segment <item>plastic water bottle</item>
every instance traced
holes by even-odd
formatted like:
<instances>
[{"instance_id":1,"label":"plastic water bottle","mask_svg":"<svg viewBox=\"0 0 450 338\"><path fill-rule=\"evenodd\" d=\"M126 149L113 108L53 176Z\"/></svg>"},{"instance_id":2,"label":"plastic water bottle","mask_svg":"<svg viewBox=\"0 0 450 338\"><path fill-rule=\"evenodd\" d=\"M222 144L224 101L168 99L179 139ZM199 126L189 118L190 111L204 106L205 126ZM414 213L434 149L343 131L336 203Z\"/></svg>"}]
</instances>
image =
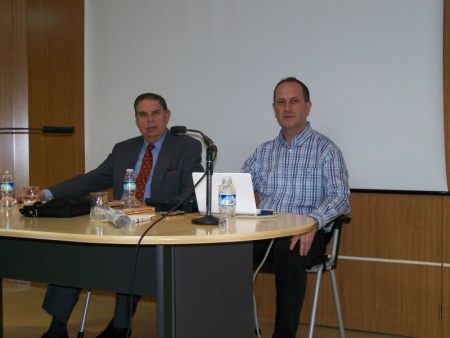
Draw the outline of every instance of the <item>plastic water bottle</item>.
<instances>
[{"instance_id":1,"label":"plastic water bottle","mask_svg":"<svg viewBox=\"0 0 450 338\"><path fill-rule=\"evenodd\" d=\"M1 181L1 207L10 207L13 205L14 197L14 182L13 175L7 170L4 171Z\"/></svg>"},{"instance_id":2,"label":"plastic water bottle","mask_svg":"<svg viewBox=\"0 0 450 338\"><path fill-rule=\"evenodd\" d=\"M123 180L124 200L125 204L124 208L131 208L135 206L136 204L136 200L135 196L136 192L136 180L134 176L134 170L132 169L126 169L126 173Z\"/></svg>"},{"instance_id":3,"label":"plastic water bottle","mask_svg":"<svg viewBox=\"0 0 450 338\"><path fill-rule=\"evenodd\" d=\"M129 228L131 224L131 218L127 215L119 211L112 208L110 208L106 211L105 212L105 218L117 227L123 229Z\"/></svg>"},{"instance_id":4,"label":"plastic water bottle","mask_svg":"<svg viewBox=\"0 0 450 338\"><path fill-rule=\"evenodd\" d=\"M219 209L220 214L219 219L219 226L224 228L231 229L235 227L236 200L236 190L232 182L232 178L228 176L222 177L222 184L220 185L218 193Z\"/></svg>"}]
</instances>

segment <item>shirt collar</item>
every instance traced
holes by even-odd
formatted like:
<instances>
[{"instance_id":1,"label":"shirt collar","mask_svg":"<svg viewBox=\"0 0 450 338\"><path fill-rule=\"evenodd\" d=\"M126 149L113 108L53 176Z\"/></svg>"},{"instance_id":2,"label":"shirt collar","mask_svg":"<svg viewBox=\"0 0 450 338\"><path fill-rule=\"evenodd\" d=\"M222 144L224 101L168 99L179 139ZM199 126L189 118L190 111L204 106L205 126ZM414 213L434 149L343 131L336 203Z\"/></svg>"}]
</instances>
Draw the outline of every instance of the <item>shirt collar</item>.
<instances>
[{"instance_id":1,"label":"shirt collar","mask_svg":"<svg viewBox=\"0 0 450 338\"><path fill-rule=\"evenodd\" d=\"M163 143L167 133L167 128L164 133L157 141L153 143L155 149L156 148L157 150L161 149L162 143ZM149 143L149 142L144 139L144 143L143 148L146 149Z\"/></svg>"},{"instance_id":2,"label":"shirt collar","mask_svg":"<svg viewBox=\"0 0 450 338\"><path fill-rule=\"evenodd\" d=\"M301 144L312 132L312 129L310 125L310 122L307 122L307 127L293 138L292 143L292 147L297 146ZM284 138L282 132L282 130L281 129L278 136L278 140L287 146L289 146L285 139Z\"/></svg>"}]
</instances>

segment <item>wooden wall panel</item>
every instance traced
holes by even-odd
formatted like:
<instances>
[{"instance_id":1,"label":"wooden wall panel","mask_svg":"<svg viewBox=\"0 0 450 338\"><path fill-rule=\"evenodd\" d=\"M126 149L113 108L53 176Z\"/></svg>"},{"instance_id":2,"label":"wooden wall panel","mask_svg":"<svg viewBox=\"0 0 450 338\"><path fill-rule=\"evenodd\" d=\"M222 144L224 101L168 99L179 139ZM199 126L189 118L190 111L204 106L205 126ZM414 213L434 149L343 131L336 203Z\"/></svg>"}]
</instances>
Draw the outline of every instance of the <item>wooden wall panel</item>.
<instances>
[{"instance_id":1,"label":"wooden wall panel","mask_svg":"<svg viewBox=\"0 0 450 338\"><path fill-rule=\"evenodd\" d=\"M30 183L45 187L77 174L84 172L84 25L84 0L66 0L62 1L50 0L28 1L27 15L29 84L29 126L53 125L58 126L75 126L76 130L74 134L30 134Z\"/></svg>"},{"instance_id":2,"label":"wooden wall panel","mask_svg":"<svg viewBox=\"0 0 450 338\"><path fill-rule=\"evenodd\" d=\"M254 292L256 303L256 307L257 313L259 318L265 319L274 320L275 316L275 281L274 274L270 273L260 272L257 277L254 284Z\"/></svg>"},{"instance_id":3,"label":"wooden wall panel","mask_svg":"<svg viewBox=\"0 0 450 338\"><path fill-rule=\"evenodd\" d=\"M440 318L441 294L442 231L443 195L384 194L372 193L353 193L351 197L352 213L352 223L347 227L342 240L341 254L345 259L341 260L338 278L343 306L344 319L347 327L356 329L409 336L426 337L440 337L442 322Z\"/></svg>"},{"instance_id":4,"label":"wooden wall panel","mask_svg":"<svg viewBox=\"0 0 450 338\"><path fill-rule=\"evenodd\" d=\"M12 70L13 66L13 61L12 48L13 44L12 37L12 0L0 2L0 46L3 46L0 49L0 115L2 119L0 126L5 128L9 124L13 125L12 94L13 74ZM0 132L0 171L2 171L8 167L12 167L13 163L13 154L12 147L8 147L14 140L12 136Z\"/></svg>"},{"instance_id":5,"label":"wooden wall panel","mask_svg":"<svg viewBox=\"0 0 450 338\"><path fill-rule=\"evenodd\" d=\"M450 196L448 196L443 199L443 234L442 238L443 252L443 266L442 289L442 305L443 327L443 332L442 337L450 337L450 324L449 326L450 318Z\"/></svg>"},{"instance_id":6,"label":"wooden wall panel","mask_svg":"<svg viewBox=\"0 0 450 338\"><path fill-rule=\"evenodd\" d=\"M28 126L28 70L27 66L28 58L27 50L26 11L26 0L13 1L13 55L13 87L12 85L13 92L12 96L14 117L14 126L19 127L24 127ZM25 185L29 185L29 138L27 133L22 134L16 134L14 137L14 177L16 186L16 190Z\"/></svg>"},{"instance_id":7,"label":"wooden wall panel","mask_svg":"<svg viewBox=\"0 0 450 338\"><path fill-rule=\"evenodd\" d=\"M364 331L379 332L411 337L423 337L436 338L441 337L440 303L441 299L440 287L441 283L441 268L437 266L414 265L391 263L381 263L343 260L339 270L338 282L341 297L345 327ZM322 321L327 325L326 318Z\"/></svg>"},{"instance_id":8,"label":"wooden wall panel","mask_svg":"<svg viewBox=\"0 0 450 338\"><path fill-rule=\"evenodd\" d=\"M443 268L442 286L443 288L442 296L443 294L442 301L442 338L450 337L450 299L450 268L448 265Z\"/></svg>"},{"instance_id":9,"label":"wooden wall panel","mask_svg":"<svg viewBox=\"0 0 450 338\"><path fill-rule=\"evenodd\" d=\"M26 97L27 93L27 69L26 26L26 0L5 0L0 3L0 46L2 46L0 53L0 109L1 127L27 127L28 123L28 117ZM0 173L7 169L13 172L15 178L16 186L20 186L28 184L28 176L29 172L28 163L28 135L25 133L0 132Z\"/></svg>"},{"instance_id":10,"label":"wooden wall panel","mask_svg":"<svg viewBox=\"0 0 450 338\"><path fill-rule=\"evenodd\" d=\"M386 194L370 193L372 194L352 193L351 202L352 209L351 214L352 222L348 227L348 231L342 242L341 254L359 257L382 258L405 260L414 260L430 262L442 262L442 250L438 244L442 234L442 197L430 195Z\"/></svg>"},{"instance_id":11,"label":"wooden wall panel","mask_svg":"<svg viewBox=\"0 0 450 338\"><path fill-rule=\"evenodd\" d=\"M444 264L448 264L450 267L450 196L445 196L443 199L443 210L442 215L443 229L443 233L441 239L443 247L443 262Z\"/></svg>"},{"instance_id":12,"label":"wooden wall panel","mask_svg":"<svg viewBox=\"0 0 450 338\"><path fill-rule=\"evenodd\" d=\"M0 2L0 42L2 47L0 51L0 111L1 127L40 127L44 125L75 126L77 131L72 135L55 135L38 133L14 133L0 132L0 171L7 169L14 171L16 190L17 195L21 187L30 183L43 186L47 186L84 171L84 8L84 0L6 0Z\"/></svg>"}]
</instances>

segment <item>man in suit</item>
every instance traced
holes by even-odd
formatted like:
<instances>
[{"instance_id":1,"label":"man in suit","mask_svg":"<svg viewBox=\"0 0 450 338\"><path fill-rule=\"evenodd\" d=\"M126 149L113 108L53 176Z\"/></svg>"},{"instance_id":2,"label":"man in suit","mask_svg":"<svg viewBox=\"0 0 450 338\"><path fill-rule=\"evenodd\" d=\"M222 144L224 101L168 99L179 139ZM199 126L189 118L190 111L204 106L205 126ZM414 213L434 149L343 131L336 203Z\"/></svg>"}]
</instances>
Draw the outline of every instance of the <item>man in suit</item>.
<instances>
[{"instance_id":1,"label":"man in suit","mask_svg":"<svg viewBox=\"0 0 450 338\"><path fill-rule=\"evenodd\" d=\"M145 93L137 97L134 104L136 126L142 135L116 144L106 160L95 169L89 172L67 180L42 191L41 198L55 198L67 196L84 196L93 191L100 191L113 187L114 199L123 199L123 179L126 169L133 168L135 173L139 173L141 168L147 163L144 157L146 151L151 153L152 160L150 172L146 181L142 201L148 198L171 200L177 201L189 196L189 192L193 192L192 172L204 171L201 164L202 146L199 141L185 135L172 135L167 128L171 113L164 98L157 94ZM61 338L68 337L67 328L67 322L78 299L81 289L54 285L50 285L47 290L42 307L53 317L49 328L42 338ZM127 331L130 325L129 320L130 296L125 294L117 294L113 318L106 328L98 337L103 338L115 338L126 337ZM132 314L136 311L137 303L140 297L136 295L132 301ZM152 146L147 150L148 144Z\"/></svg>"}]
</instances>

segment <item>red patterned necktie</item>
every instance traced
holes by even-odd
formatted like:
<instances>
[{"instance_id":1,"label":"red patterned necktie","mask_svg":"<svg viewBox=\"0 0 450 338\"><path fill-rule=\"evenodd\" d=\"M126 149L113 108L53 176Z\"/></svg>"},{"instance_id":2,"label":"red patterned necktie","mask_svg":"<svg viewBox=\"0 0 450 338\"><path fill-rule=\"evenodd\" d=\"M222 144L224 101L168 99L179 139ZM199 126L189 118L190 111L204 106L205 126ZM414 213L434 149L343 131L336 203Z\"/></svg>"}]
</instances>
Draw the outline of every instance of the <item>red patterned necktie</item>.
<instances>
[{"instance_id":1,"label":"red patterned necktie","mask_svg":"<svg viewBox=\"0 0 450 338\"><path fill-rule=\"evenodd\" d=\"M153 160L152 150L155 146L153 144L149 144L144 155L141 166L138 176L136 180L137 191L136 192L136 198L141 201L143 201L145 189L145 186L152 168Z\"/></svg>"}]
</instances>

